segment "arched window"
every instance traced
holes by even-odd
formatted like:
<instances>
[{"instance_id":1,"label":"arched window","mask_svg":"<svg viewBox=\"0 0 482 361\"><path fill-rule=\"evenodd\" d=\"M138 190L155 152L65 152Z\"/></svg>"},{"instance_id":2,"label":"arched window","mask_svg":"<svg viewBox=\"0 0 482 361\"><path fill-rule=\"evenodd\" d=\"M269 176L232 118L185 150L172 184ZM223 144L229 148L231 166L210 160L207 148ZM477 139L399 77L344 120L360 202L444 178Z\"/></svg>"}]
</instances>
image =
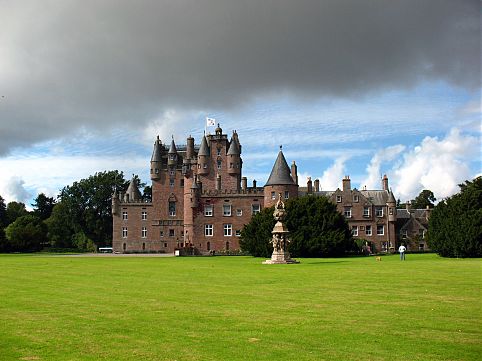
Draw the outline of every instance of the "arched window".
<instances>
[{"instance_id":1,"label":"arched window","mask_svg":"<svg viewBox=\"0 0 482 361\"><path fill-rule=\"evenodd\" d=\"M142 243L142 250L144 251L146 247L145 243Z\"/></svg>"},{"instance_id":2,"label":"arched window","mask_svg":"<svg viewBox=\"0 0 482 361\"><path fill-rule=\"evenodd\" d=\"M207 250L210 251L211 250L211 246L209 240L207 243Z\"/></svg>"},{"instance_id":3,"label":"arched window","mask_svg":"<svg viewBox=\"0 0 482 361\"><path fill-rule=\"evenodd\" d=\"M126 251L126 243L123 243L123 251Z\"/></svg>"},{"instance_id":4,"label":"arched window","mask_svg":"<svg viewBox=\"0 0 482 361\"><path fill-rule=\"evenodd\" d=\"M230 247L229 241L227 241L225 247L226 251L229 251L229 247Z\"/></svg>"}]
</instances>

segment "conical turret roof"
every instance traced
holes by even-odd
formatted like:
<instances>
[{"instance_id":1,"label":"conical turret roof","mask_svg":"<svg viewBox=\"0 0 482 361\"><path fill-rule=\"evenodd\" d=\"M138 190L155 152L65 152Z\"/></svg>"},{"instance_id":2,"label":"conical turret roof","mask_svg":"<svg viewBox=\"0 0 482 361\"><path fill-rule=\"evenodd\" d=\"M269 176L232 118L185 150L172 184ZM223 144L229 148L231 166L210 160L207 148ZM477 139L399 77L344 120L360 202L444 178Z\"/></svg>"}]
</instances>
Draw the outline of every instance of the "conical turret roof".
<instances>
[{"instance_id":1,"label":"conical turret roof","mask_svg":"<svg viewBox=\"0 0 482 361\"><path fill-rule=\"evenodd\" d=\"M126 194L130 195L129 196L129 200L133 201L137 201L141 199L142 197L140 192L137 186L135 177L134 174L127 189Z\"/></svg>"},{"instance_id":2,"label":"conical turret roof","mask_svg":"<svg viewBox=\"0 0 482 361\"><path fill-rule=\"evenodd\" d=\"M177 154L177 150L174 140L174 138L172 138L171 144L169 149L168 154Z\"/></svg>"},{"instance_id":3,"label":"conical turret roof","mask_svg":"<svg viewBox=\"0 0 482 361\"><path fill-rule=\"evenodd\" d=\"M272 185L290 185L295 184L291 176L290 169L287 163L283 153L280 148L277 158L273 167L271 173L265 186Z\"/></svg>"},{"instance_id":4,"label":"conical turret roof","mask_svg":"<svg viewBox=\"0 0 482 361\"><path fill-rule=\"evenodd\" d=\"M156 162L160 162L162 158L161 156L161 152L162 144L158 135L157 139L154 144L153 152L151 158L151 162L158 161Z\"/></svg>"},{"instance_id":5,"label":"conical turret roof","mask_svg":"<svg viewBox=\"0 0 482 361\"><path fill-rule=\"evenodd\" d=\"M240 151L238 143L234 137L232 137L231 140L230 146L228 150L227 155L240 155Z\"/></svg>"},{"instance_id":6,"label":"conical turret roof","mask_svg":"<svg viewBox=\"0 0 482 361\"><path fill-rule=\"evenodd\" d=\"M208 156L210 155L209 148L207 142L206 136L204 135L201 142L200 148L198 154L198 156Z\"/></svg>"}]
</instances>

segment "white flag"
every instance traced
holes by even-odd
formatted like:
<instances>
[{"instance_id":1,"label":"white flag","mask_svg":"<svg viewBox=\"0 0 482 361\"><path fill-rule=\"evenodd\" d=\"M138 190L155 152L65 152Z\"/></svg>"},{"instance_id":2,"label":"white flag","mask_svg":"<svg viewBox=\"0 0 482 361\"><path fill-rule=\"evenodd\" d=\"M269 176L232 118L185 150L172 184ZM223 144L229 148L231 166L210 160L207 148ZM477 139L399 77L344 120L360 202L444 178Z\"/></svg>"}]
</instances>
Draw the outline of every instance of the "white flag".
<instances>
[{"instance_id":1,"label":"white flag","mask_svg":"<svg viewBox=\"0 0 482 361\"><path fill-rule=\"evenodd\" d=\"M207 117L206 120L206 126L215 126L215 120L216 119L212 118Z\"/></svg>"}]
</instances>

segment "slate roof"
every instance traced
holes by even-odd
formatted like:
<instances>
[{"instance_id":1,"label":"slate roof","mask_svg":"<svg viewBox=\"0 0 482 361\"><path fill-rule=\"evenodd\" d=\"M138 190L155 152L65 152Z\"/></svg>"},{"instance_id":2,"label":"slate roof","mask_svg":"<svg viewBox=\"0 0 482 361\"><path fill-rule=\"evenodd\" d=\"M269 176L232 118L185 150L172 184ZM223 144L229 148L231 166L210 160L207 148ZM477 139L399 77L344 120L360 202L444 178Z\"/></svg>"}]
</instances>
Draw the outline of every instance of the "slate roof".
<instances>
[{"instance_id":1,"label":"slate roof","mask_svg":"<svg viewBox=\"0 0 482 361\"><path fill-rule=\"evenodd\" d=\"M172 139L171 144L169 149L168 154L177 154L177 149L175 144L174 139Z\"/></svg>"},{"instance_id":2,"label":"slate roof","mask_svg":"<svg viewBox=\"0 0 482 361\"><path fill-rule=\"evenodd\" d=\"M277 158L273 167L271 173L265 186L272 185L291 185L295 184L291 176L291 172L281 149L280 148Z\"/></svg>"},{"instance_id":3,"label":"slate roof","mask_svg":"<svg viewBox=\"0 0 482 361\"><path fill-rule=\"evenodd\" d=\"M162 159L161 153L162 145L159 139L159 137L158 135L156 142L154 143L154 147L153 152L151 157L151 161L159 161L159 163Z\"/></svg>"},{"instance_id":4,"label":"slate roof","mask_svg":"<svg viewBox=\"0 0 482 361\"><path fill-rule=\"evenodd\" d=\"M238 143L234 137L231 139L231 143L228 150L227 155L240 155L240 152Z\"/></svg>"},{"instance_id":5,"label":"slate roof","mask_svg":"<svg viewBox=\"0 0 482 361\"><path fill-rule=\"evenodd\" d=\"M384 190L360 190L362 191L358 191L373 204L377 206L382 206L386 205L387 202L389 197L389 192Z\"/></svg>"},{"instance_id":6,"label":"slate roof","mask_svg":"<svg viewBox=\"0 0 482 361\"><path fill-rule=\"evenodd\" d=\"M205 134L202 139L198 154L198 156L208 156L210 155L209 148L207 142Z\"/></svg>"},{"instance_id":7,"label":"slate roof","mask_svg":"<svg viewBox=\"0 0 482 361\"><path fill-rule=\"evenodd\" d=\"M140 192L137 186L136 181L134 177L133 176L126 192L129 196L129 200L132 201L137 201L141 200L142 197Z\"/></svg>"}]
</instances>

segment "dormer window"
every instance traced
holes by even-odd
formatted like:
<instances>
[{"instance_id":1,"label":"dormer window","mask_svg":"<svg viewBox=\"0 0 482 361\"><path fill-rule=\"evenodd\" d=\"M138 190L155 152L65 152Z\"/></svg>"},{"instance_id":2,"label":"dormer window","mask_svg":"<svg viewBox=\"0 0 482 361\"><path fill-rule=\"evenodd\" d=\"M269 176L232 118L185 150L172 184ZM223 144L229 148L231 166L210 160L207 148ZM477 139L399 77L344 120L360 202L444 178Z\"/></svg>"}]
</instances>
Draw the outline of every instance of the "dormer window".
<instances>
[{"instance_id":1,"label":"dormer window","mask_svg":"<svg viewBox=\"0 0 482 361\"><path fill-rule=\"evenodd\" d=\"M342 201L342 196L341 195L337 195L336 197L336 201L337 203L341 203Z\"/></svg>"}]
</instances>

